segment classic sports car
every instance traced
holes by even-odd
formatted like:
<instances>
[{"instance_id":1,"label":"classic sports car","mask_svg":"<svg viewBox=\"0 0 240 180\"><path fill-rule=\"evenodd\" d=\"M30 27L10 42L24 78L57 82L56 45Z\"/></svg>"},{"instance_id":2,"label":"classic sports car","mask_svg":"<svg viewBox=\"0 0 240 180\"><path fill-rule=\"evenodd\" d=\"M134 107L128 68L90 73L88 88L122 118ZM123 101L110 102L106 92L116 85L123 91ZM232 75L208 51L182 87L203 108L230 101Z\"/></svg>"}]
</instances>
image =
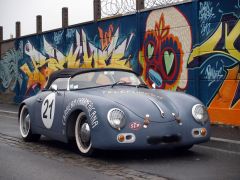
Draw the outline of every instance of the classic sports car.
<instances>
[{"instance_id":1,"label":"classic sports car","mask_svg":"<svg viewBox=\"0 0 240 180\"><path fill-rule=\"evenodd\" d=\"M53 73L49 79L45 89L34 96L27 99L22 102L19 108L19 122L21 137L26 141L37 141L43 135L65 142L75 141L80 152L85 155L90 155L97 149L151 149L170 148L189 149L195 144L208 141L210 137L210 126L209 117L205 106L196 98L184 93L153 89L149 89L135 73L129 70L117 69L64 69Z\"/></svg>"}]
</instances>

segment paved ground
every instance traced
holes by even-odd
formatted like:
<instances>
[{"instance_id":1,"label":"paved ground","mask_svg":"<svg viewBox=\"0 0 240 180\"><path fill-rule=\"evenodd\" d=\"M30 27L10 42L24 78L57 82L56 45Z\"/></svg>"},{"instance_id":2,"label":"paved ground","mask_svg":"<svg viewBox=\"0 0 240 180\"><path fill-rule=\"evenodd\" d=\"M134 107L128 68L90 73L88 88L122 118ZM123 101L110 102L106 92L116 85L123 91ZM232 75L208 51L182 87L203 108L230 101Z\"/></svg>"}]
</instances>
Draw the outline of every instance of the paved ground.
<instances>
[{"instance_id":1,"label":"paved ground","mask_svg":"<svg viewBox=\"0 0 240 180\"><path fill-rule=\"evenodd\" d=\"M210 179L217 180L234 179L238 180L240 177L239 165L240 165L240 144L239 137L239 128L213 127L213 139L208 143L194 146L190 151L182 153L178 152L156 151L136 151L132 152L126 151L105 151L100 153L98 157L92 158L87 158L79 155L76 148L70 147L66 144L51 140L43 137L38 143L26 143L21 140L18 128L17 117L17 108L13 106L0 105L0 179L8 180L33 179L125 179L177 179L182 180L193 179Z\"/></svg>"}]
</instances>

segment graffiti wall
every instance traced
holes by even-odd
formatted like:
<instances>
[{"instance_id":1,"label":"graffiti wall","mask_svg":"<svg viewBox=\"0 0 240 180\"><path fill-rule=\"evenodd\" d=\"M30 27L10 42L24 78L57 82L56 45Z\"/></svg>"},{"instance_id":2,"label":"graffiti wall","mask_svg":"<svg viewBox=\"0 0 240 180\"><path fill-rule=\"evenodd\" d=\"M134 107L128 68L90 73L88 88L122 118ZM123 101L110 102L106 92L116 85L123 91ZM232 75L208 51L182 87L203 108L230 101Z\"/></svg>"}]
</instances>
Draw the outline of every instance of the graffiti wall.
<instances>
[{"instance_id":1,"label":"graffiti wall","mask_svg":"<svg viewBox=\"0 0 240 180\"><path fill-rule=\"evenodd\" d=\"M240 126L240 23L239 19L240 13L240 0L219 1L215 0L200 0L175 6L151 10L112 19L89 23L41 34L18 39L15 43L15 48L9 50L3 54L0 63L0 91L4 94L7 90L14 93L13 101L19 103L24 99L35 94L44 88L50 74L57 70L65 68L89 68L118 67L131 69L139 73L143 80L150 86L155 82L156 88L177 91L182 91L193 95L199 98L207 105L211 119L213 123L221 123Z\"/></svg>"},{"instance_id":2,"label":"graffiti wall","mask_svg":"<svg viewBox=\"0 0 240 180\"><path fill-rule=\"evenodd\" d=\"M198 26L199 30L198 35L198 43L193 46L191 54L188 60L188 69L189 73L195 72L199 82L199 89L198 96L208 107L209 113L213 122L216 122L228 124L235 124L240 125L240 19L239 21L240 13L240 0L232 0L224 2L216 1L200 1L198 5Z\"/></svg>"}]
</instances>

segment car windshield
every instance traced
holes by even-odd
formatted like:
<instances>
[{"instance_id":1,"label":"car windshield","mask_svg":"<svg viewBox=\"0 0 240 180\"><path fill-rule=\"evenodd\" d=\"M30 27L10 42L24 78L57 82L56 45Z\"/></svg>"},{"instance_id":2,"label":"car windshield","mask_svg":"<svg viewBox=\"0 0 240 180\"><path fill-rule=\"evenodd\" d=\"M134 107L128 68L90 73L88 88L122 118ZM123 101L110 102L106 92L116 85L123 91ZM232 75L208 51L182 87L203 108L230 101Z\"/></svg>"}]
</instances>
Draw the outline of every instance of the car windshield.
<instances>
[{"instance_id":1,"label":"car windshield","mask_svg":"<svg viewBox=\"0 0 240 180\"><path fill-rule=\"evenodd\" d=\"M140 79L133 73L124 71L98 71L94 72L88 72L79 74L75 76L70 79L69 86L70 90L74 90L79 89L96 87L105 86L112 85L110 86L121 85L136 86L140 86L142 83Z\"/></svg>"}]
</instances>

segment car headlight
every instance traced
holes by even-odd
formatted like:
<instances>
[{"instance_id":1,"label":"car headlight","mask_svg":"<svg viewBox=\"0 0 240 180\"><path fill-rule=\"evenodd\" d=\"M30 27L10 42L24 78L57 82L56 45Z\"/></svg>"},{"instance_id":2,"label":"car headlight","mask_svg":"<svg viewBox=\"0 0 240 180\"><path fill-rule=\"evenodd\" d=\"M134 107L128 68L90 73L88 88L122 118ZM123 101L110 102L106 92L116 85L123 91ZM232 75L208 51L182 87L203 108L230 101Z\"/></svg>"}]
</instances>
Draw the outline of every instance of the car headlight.
<instances>
[{"instance_id":1,"label":"car headlight","mask_svg":"<svg viewBox=\"0 0 240 180\"><path fill-rule=\"evenodd\" d=\"M117 108L114 108L110 109L107 115L107 118L110 125L114 128L120 130L123 126L124 128L124 126L126 122L125 115L123 111Z\"/></svg>"},{"instance_id":2,"label":"car headlight","mask_svg":"<svg viewBox=\"0 0 240 180\"><path fill-rule=\"evenodd\" d=\"M208 119L209 117L208 118L208 113L206 107L200 104L197 104L193 106L192 109L192 114L195 120L200 123L204 124Z\"/></svg>"}]
</instances>

